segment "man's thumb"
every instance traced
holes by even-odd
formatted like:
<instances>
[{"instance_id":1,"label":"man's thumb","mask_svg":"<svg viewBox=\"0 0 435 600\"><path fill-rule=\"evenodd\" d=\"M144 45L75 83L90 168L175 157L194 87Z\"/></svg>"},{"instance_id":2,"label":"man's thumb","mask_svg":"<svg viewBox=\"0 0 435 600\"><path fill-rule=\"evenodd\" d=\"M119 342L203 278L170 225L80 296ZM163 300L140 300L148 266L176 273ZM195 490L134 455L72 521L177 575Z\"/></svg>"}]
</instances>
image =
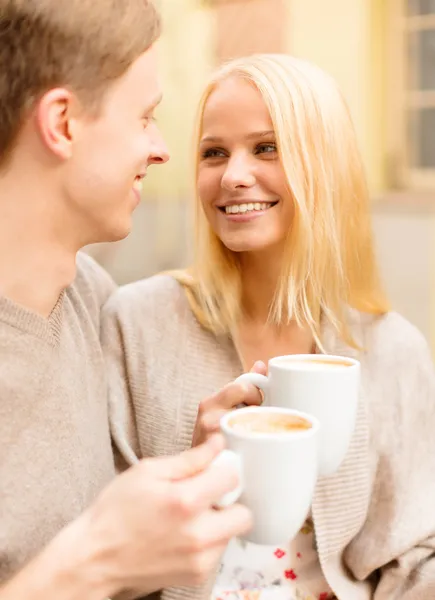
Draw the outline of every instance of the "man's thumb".
<instances>
[{"instance_id":1,"label":"man's thumb","mask_svg":"<svg viewBox=\"0 0 435 600\"><path fill-rule=\"evenodd\" d=\"M212 462L223 449L225 444L222 436L218 434L212 436L204 443L192 449L190 449L176 456L160 459L158 467L160 478L178 481L192 477L200 473L209 467Z\"/></svg>"}]
</instances>

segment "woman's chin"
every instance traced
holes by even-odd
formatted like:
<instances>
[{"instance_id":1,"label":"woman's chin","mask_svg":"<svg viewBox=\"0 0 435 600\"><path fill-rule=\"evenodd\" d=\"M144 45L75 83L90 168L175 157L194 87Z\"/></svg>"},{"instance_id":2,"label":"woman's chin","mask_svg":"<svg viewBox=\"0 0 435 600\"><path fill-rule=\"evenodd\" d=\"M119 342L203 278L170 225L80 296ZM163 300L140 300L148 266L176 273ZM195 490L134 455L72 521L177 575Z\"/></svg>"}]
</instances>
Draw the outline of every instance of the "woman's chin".
<instances>
[{"instance_id":1,"label":"woman's chin","mask_svg":"<svg viewBox=\"0 0 435 600\"><path fill-rule=\"evenodd\" d=\"M235 253L258 253L269 249L276 245L272 243L260 243L254 240L230 239L221 239L223 245L229 250Z\"/></svg>"}]
</instances>

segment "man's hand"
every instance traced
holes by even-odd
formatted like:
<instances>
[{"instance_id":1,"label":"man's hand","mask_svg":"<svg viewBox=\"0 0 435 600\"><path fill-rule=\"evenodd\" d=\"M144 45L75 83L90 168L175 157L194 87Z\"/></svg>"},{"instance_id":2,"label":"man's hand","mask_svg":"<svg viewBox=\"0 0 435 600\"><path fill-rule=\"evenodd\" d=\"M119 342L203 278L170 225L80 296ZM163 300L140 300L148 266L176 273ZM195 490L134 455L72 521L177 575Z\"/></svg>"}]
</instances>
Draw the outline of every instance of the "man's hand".
<instances>
[{"instance_id":1,"label":"man's hand","mask_svg":"<svg viewBox=\"0 0 435 600\"><path fill-rule=\"evenodd\" d=\"M213 460L223 448L223 439L216 435L205 444L178 456L168 458L145 460L118 478L102 495L98 501L87 514L91 542L96 549L96 555L103 558L102 564L111 579L113 590L111 594L126 588L138 590L143 594L165 587L176 585L198 585L206 581L214 571L225 548L231 538L247 532L251 526L251 517L247 508L237 505L218 512L211 508L216 501L238 485L237 474L226 469L210 466Z\"/></svg>"},{"instance_id":2,"label":"man's hand","mask_svg":"<svg viewBox=\"0 0 435 600\"><path fill-rule=\"evenodd\" d=\"M223 552L230 539L248 531L251 526L251 514L245 507L238 505L218 511L211 508L219 498L238 485L237 473L211 464L224 446L224 440L218 435L210 439L207 443L178 456L156 459L145 459L115 479L102 493L95 503L78 519L62 531L41 554L0 590L0 600L83 600L100 600L105 597L112 597L126 590L137 590L137 596L145 595L164 587L183 585L191 586L203 583L214 573Z\"/></svg>"},{"instance_id":3,"label":"man's hand","mask_svg":"<svg viewBox=\"0 0 435 600\"><path fill-rule=\"evenodd\" d=\"M195 446L207 440L210 436L219 431L220 423L221 418L228 412L235 409L239 405L243 404L248 405L261 405L262 401L262 393L254 386L247 383L231 383L225 387L218 393L201 402L199 406L197 420L194 431L192 445ZM266 375L267 371L266 365L262 362L256 362L251 370L253 372Z\"/></svg>"}]
</instances>

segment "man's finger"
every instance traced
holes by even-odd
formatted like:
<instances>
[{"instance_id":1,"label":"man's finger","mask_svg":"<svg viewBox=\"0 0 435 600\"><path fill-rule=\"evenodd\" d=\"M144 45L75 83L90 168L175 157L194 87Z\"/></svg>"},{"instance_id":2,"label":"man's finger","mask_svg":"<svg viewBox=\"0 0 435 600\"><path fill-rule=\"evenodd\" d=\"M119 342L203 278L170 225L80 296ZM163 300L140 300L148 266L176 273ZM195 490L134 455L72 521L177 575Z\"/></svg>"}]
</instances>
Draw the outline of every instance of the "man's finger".
<instances>
[{"instance_id":1,"label":"man's finger","mask_svg":"<svg viewBox=\"0 0 435 600\"><path fill-rule=\"evenodd\" d=\"M162 458L154 461L153 467L160 479L166 479L176 481L187 479L194 477L201 473L210 466L212 462L222 450L225 445L224 439L221 435L215 434L208 439L205 443L199 445L176 456Z\"/></svg>"},{"instance_id":2,"label":"man's finger","mask_svg":"<svg viewBox=\"0 0 435 600\"><path fill-rule=\"evenodd\" d=\"M223 496L237 488L240 483L240 475L235 466L227 464L222 463L211 465L193 477L178 483L179 487L178 495L184 505L193 509L191 510L200 511L206 509L219 503Z\"/></svg>"},{"instance_id":3,"label":"man's finger","mask_svg":"<svg viewBox=\"0 0 435 600\"><path fill-rule=\"evenodd\" d=\"M202 513L194 525L198 528L198 535L201 531L205 537L206 547L212 547L217 545L226 544L231 538L248 533L252 526L252 513L244 506L239 504L235 504L223 510L216 510Z\"/></svg>"}]
</instances>

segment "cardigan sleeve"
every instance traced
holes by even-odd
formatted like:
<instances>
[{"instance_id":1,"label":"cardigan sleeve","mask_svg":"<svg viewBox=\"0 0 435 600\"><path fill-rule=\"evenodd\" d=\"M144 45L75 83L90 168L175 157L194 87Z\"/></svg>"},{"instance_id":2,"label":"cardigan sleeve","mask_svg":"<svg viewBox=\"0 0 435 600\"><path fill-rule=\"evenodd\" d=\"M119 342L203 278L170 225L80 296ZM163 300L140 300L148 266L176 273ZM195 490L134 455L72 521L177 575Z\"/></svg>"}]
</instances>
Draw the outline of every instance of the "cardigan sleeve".
<instances>
[{"instance_id":1,"label":"cardigan sleeve","mask_svg":"<svg viewBox=\"0 0 435 600\"><path fill-rule=\"evenodd\" d=\"M403 373L404 386L400 393L402 397L398 398L397 429L393 434L397 439L389 461L395 465L390 468L392 489L396 491L396 499L391 499L392 509L395 513L395 530L391 529L391 537L398 549L397 555L380 569L380 579L374 596L375 600L432 600L435 596L435 375L431 354L425 341L421 338L415 340L413 352L409 352L408 365L409 375Z\"/></svg>"},{"instance_id":2,"label":"cardigan sleeve","mask_svg":"<svg viewBox=\"0 0 435 600\"><path fill-rule=\"evenodd\" d=\"M122 460L129 465L142 458L175 454L182 450L177 445L180 409L177 391L185 376L180 363L180 353L184 352L183 339L185 324L186 303L183 291L175 280L167 276L161 275L127 285L117 290L103 308L100 336L106 363L109 388L109 414L112 436L115 448Z\"/></svg>"},{"instance_id":3,"label":"cardigan sleeve","mask_svg":"<svg viewBox=\"0 0 435 600\"><path fill-rule=\"evenodd\" d=\"M435 596L435 374L431 354L424 338L415 328L403 321L402 325L398 327L399 335L387 341L379 337L374 341L378 346L378 351L390 353L382 362L382 393L378 401L383 403L371 425L371 442L377 464L368 518L362 535L346 550L346 562L358 579L371 579L376 582L372 600L433 600Z\"/></svg>"}]
</instances>

